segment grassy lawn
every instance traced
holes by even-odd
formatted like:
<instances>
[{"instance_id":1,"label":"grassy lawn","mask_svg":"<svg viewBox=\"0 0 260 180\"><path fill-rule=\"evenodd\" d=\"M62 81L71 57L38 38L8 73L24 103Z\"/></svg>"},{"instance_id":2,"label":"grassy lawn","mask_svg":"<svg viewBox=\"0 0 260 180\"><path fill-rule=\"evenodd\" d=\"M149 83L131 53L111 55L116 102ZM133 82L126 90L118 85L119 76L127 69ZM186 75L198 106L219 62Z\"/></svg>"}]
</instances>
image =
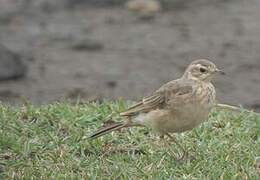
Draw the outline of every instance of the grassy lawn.
<instances>
[{"instance_id":1,"label":"grassy lawn","mask_svg":"<svg viewBox=\"0 0 260 180\"><path fill-rule=\"evenodd\" d=\"M207 120L203 124L189 132L174 135L189 152L190 156L181 163L175 162L168 152L167 148L160 142L158 137L150 129L140 128L134 128L122 130L89 142L86 137L96 130L106 121L126 108L130 104L120 101L116 103L105 102L101 104L94 104L72 105L68 103L59 103L37 107L32 106L27 102L23 107L17 107L5 105L0 105L0 179L119 179L241 179L260 179L260 116L243 112L239 113L214 109Z\"/></svg>"}]
</instances>

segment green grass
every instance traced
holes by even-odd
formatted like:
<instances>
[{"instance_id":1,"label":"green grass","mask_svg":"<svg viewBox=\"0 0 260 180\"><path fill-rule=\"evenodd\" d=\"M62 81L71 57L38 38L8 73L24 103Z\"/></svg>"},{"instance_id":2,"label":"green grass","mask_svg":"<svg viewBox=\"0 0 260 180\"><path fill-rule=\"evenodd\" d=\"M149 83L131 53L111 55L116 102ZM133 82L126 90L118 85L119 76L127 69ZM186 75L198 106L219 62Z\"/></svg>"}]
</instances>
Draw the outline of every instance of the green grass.
<instances>
[{"instance_id":1,"label":"green grass","mask_svg":"<svg viewBox=\"0 0 260 180\"><path fill-rule=\"evenodd\" d=\"M207 120L203 124L189 132L174 135L196 159L186 158L181 164L176 162L169 154L167 148L162 145L156 135L148 129L142 128L133 128L113 133L90 142L85 138L100 127L104 121L108 121L119 112L127 108L128 103L121 101L115 103L105 102L101 104L93 104L73 105L66 103L34 107L27 102L23 107L0 105L0 179L119 179L241 179L260 179L260 116L242 112L236 113L214 109Z\"/></svg>"}]
</instances>

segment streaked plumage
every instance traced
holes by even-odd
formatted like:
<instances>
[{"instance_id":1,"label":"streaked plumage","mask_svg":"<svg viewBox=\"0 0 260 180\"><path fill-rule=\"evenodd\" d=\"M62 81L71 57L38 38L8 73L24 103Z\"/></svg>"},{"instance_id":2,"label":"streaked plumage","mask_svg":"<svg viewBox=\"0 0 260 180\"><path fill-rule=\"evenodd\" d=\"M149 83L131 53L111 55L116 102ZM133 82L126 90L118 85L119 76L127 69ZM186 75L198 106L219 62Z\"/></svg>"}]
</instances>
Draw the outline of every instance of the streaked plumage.
<instances>
[{"instance_id":1,"label":"streaked plumage","mask_svg":"<svg viewBox=\"0 0 260 180\"><path fill-rule=\"evenodd\" d=\"M208 115L215 102L215 89L211 82L212 74L222 74L211 61L201 59L203 60L197 60L191 63L186 70L183 76L179 79L171 81L164 85L150 96L144 98L139 102L134 105L127 110L118 115L124 118L124 120L102 129L98 131L89 138L94 139L110 132L124 127L139 126L145 126L153 129L162 136L167 135L185 152L169 133L182 132L188 130L190 130L202 122ZM175 153L170 149L173 154Z\"/></svg>"}]
</instances>

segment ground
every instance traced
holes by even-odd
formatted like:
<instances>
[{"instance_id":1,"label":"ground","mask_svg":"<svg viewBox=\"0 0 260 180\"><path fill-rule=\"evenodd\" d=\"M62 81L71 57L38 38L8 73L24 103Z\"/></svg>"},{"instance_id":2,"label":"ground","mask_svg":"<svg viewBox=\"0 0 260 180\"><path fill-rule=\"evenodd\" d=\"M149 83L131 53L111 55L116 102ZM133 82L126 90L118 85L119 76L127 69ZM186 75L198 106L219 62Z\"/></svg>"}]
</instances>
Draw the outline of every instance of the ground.
<instances>
[{"instance_id":1,"label":"ground","mask_svg":"<svg viewBox=\"0 0 260 180\"><path fill-rule=\"evenodd\" d=\"M260 119L259 114L235 113L214 109L207 120L199 126L191 131L174 135L178 142L187 150L189 155L180 162L175 161L169 152L168 148L161 142L159 137L150 129L138 127L127 128L91 141L87 138L93 133L106 121L119 112L124 110L130 105L123 102L111 103L106 101L101 104L86 104L74 105L66 103L56 103L36 107L27 103L22 107L0 105L0 146L0 179L100 179L224 179L250 179L254 180L259 179L260 165L259 127ZM181 153L173 142L169 142L176 153Z\"/></svg>"},{"instance_id":2,"label":"ground","mask_svg":"<svg viewBox=\"0 0 260 180\"><path fill-rule=\"evenodd\" d=\"M202 0L197 2L172 4L168 7L164 6L164 10L152 20L140 20L136 14L128 11L123 6L84 6L71 9L60 9L56 11L40 11L31 9L17 14L7 21L1 21L0 28L0 42L14 51L18 52L24 56L28 65L28 74L24 79L5 81L0 81L0 99L5 102L14 103L21 103L23 99L28 99L34 104L43 104L66 98L77 98L78 94L85 99L116 99L121 97L125 99L136 100L145 95L149 94L166 82L181 76L186 66L193 60L199 58L209 58L228 74L215 79L214 83L217 89L217 99L221 102L236 105L240 104L251 109L260 110L260 38L259 34L260 30L259 13L260 1L254 0L247 2L241 0L237 1L214 1L210 3Z\"/></svg>"}]
</instances>

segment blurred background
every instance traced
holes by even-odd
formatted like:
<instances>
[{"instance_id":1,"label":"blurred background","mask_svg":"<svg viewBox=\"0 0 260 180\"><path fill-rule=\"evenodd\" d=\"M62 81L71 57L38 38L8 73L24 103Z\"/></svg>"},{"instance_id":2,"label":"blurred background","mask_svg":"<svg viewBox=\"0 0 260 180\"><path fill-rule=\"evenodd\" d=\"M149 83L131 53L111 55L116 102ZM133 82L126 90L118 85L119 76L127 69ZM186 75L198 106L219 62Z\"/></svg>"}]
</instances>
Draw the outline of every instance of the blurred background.
<instances>
[{"instance_id":1,"label":"blurred background","mask_svg":"<svg viewBox=\"0 0 260 180\"><path fill-rule=\"evenodd\" d=\"M200 58L207 58L213 61L219 68L224 70L227 75L215 79L214 83L217 89L217 98L219 102L243 106L260 112L260 0L157 0L55 0L0 0L0 99L2 103L21 104L25 98L36 105L51 103L58 100L70 99L74 100L79 97L84 100L92 101L105 99L114 100L121 97L126 100L137 100L143 96L148 95L165 83L181 76L186 66L193 60Z\"/></svg>"}]
</instances>

